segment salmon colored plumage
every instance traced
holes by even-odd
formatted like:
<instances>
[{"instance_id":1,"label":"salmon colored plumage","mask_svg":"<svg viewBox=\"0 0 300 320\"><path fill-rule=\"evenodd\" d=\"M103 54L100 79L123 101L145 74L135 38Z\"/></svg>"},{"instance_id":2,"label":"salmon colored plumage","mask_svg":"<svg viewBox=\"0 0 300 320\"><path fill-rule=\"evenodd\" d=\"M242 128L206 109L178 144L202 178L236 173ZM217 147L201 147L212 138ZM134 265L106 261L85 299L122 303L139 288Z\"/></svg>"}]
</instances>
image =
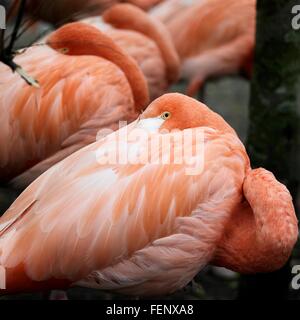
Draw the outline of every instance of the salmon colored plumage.
<instances>
[{"instance_id":1,"label":"salmon colored plumage","mask_svg":"<svg viewBox=\"0 0 300 320\"><path fill-rule=\"evenodd\" d=\"M208 263L228 266L235 270L248 272L269 271L279 268L285 263L296 241L298 233L297 222L289 191L264 169L252 170L244 147L231 127L220 117L203 104L180 94L167 94L154 101L137 121L71 155L46 172L29 186L12 205L0 220L0 265L6 269L8 287L2 293L61 288L74 284L138 295L159 295L172 292L183 287ZM187 175L186 170L191 164L163 164L154 162L171 150L181 152L173 143L159 149L153 163L135 164L111 164L104 162L106 151L120 152L115 143L118 137L133 152L159 136L192 134L201 127L204 133L204 144L196 151L195 159L200 158L204 149L203 171L196 175ZM147 128L146 123L152 123L150 134L128 143L126 132L139 128ZM198 142L193 134L188 147L193 149ZM169 112L169 118L161 118L164 112ZM166 130L180 129L166 134Z\"/></svg>"},{"instance_id":2,"label":"salmon colored plumage","mask_svg":"<svg viewBox=\"0 0 300 320\"><path fill-rule=\"evenodd\" d=\"M286 244L297 240L297 220L295 216L291 195L284 185L278 182L272 173L264 169L259 169L251 170L244 181L243 190L244 195L247 200L242 203L235 212L230 222L227 226L225 232L216 252L213 263L229 268L240 273L263 272L270 272L275 269L279 269L288 258L291 252L291 247Z\"/></svg>"},{"instance_id":3,"label":"salmon colored plumage","mask_svg":"<svg viewBox=\"0 0 300 320\"><path fill-rule=\"evenodd\" d=\"M34 47L17 57L16 61L20 65L40 82L40 89L29 87L18 75L12 74L8 67L1 65L0 70L1 83L0 106L1 111L0 176L2 180L8 180L22 173L13 183L23 186L34 180L40 174L65 157L95 140L98 130L104 127L108 128L117 129L120 120L133 121L148 103L148 92L146 82L142 73L134 60L124 52L108 37L95 28L82 23L73 23L64 26L52 34L48 40L48 44L53 48L67 50L69 55L64 55L46 46Z\"/></svg>"},{"instance_id":4,"label":"salmon colored plumage","mask_svg":"<svg viewBox=\"0 0 300 320\"><path fill-rule=\"evenodd\" d=\"M194 95L208 78L237 73L241 71L250 78L252 71L253 52L255 40L256 0L215 0L187 1L181 0L175 1L171 0L163 3L152 11L152 15L163 21L166 25L171 34L176 48L182 62L182 78L189 80L188 94Z\"/></svg>"},{"instance_id":5,"label":"salmon colored plumage","mask_svg":"<svg viewBox=\"0 0 300 320\"><path fill-rule=\"evenodd\" d=\"M171 20L175 18L179 15L186 9L194 5L199 4L206 0L165 0L155 6L154 7L154 8L149 11L151 15L155 16L157 18L161 21L166 24Z\"/></svg>"},{"instance_id":6,"label":"salmon colored plumage","mask_svg":"<svg viewBox=\"0 0 300 320\"><path fill-rule=\"evenodd\" d=\"M147 80L151 101L164 93L165 93L169 86L178 80L180 69L180 61L170 35L165 26L158 20L150 16L135 6L128 4L117 4L105 11L101 17L93 17L82 20L82 21L98 28L107 34L126 52L136 60Z\"/></svg>"}]
</instances>

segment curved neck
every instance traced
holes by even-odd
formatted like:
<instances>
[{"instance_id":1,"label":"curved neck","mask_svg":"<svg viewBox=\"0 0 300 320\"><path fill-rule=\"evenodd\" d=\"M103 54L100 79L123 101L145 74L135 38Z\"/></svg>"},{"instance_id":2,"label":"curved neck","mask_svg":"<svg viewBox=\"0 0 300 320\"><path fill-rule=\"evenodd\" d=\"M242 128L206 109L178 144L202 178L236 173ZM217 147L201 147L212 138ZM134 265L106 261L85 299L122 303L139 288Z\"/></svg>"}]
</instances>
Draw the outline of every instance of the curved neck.
<instances>
[{"instance_id":1,"label":"curved neck","mask_svg":"<svg viewBox=\"0 0 300 320\"><path fill-rule=\"evenodd\" d=\"M171 83L175 82L179 76L180 61L168 31L162 23L149 16L143 11L134 6L127 4L118 4L105 11L103 15L103 20L108 23L117 28L133 30L141 33L145 35L156 43L160 51L166 67L167 80Z\"/></svg>"},{"instance_id":2,"label":"curved neck","mask_svg":"<svg viewBox=\"0 0 300 320\"><path fill-rule=\"evenodd\" d=\"M115 44L111 38L104 34L96 28L84 23L77 22L66 25L64 38L67 39L63 44L59 37L55 39L55 32L53 37L50 36L47 42L51 45L51 43L55 43L58 48L61 41L62 47L66 46L70 49L68 53L70 55L92 55L104 58L110 61L119 67L125 75L131 87L135 103L135 107L138 112L142 110L149 104L149 95L147 83L143 74L136 62L119 47ZM61 34L64 32L63 27L61 29Z\"/></svg>"},{"instance_id":3,"label":"curved neck","mask_svg":"<svg viewBox=\"0 0 300 320\"><path fill-rule=\"evenodd\" d=\"M120 68L123 72L128 80L131 87L135 103L136 110L139 111L143 110L149 103L149 97L148 86L145 78L142 72L137 64L133 58L126 54L115 44L111 41L107 41L103 42L103 38L102 41L95 44L94 48L90 45L90 50L94 50L94 54L102 57L112 62Z\"/></svg>"},{"instance_id":4,"label":"curved neck","mask_svg":"<svg viewBox=\"0 0 300 320\"><path fill-rule=\"evenodd\" d=\"M280 248L279 242L286 250L291 250L297 239L298 235L297 219L296 217L291 195L285 186L278 181L276 179L272 173L262 168L259 168L249 171L244 182L243 189L245 197L250 205L254 215L255 223L257 227L256 234L260 243L273 249L276 248Z\"/></svg>"},{"instance_id":5,"label":"curved neck","mask_svg":"<svg viewBox=\"0 0 300 320\"><path fill-rule=\"evenodd\" d=\"M291 196L285 186L278 182L272 174L265 169L261 169L249 170L244 182L243 190L246 201L238 206L226 228L224 235L219 244L212 262L214 264L228 268L241 273L268 272L273 271L282 267L289 257L298 237L298 231L297 220L294 209Z\"/></svg>"}]
</instances>

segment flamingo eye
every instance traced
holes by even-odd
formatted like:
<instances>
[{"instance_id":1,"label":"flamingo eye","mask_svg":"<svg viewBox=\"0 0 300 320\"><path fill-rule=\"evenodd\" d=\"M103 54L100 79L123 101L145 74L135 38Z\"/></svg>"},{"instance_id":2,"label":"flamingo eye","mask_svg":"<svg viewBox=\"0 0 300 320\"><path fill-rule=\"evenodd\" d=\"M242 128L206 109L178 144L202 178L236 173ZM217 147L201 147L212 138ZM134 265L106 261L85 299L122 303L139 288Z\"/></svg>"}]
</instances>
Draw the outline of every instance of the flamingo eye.
<instances>
[{"instance_id":1,"label":"flamingo eye","mask_svg":"<svg viewBox=\"0 0 300 320\"><path fill-rule=\"evenodd\" d=\"M167 111L165 112L163 112L161 116L162 119L165 120L169 119L171 117L171 113Z\"/></svg>"},{"instance_id":2,"label":"flamingo eye","mask_svg":"<svg viewBox=\"0 0 300 320\"><path fill-rule=\"evenodd\" d=\"M63 54L65 54L69 52L69 49L65 47L66 48L60 48L58 51Z\"/></svg>"}]
</instances>

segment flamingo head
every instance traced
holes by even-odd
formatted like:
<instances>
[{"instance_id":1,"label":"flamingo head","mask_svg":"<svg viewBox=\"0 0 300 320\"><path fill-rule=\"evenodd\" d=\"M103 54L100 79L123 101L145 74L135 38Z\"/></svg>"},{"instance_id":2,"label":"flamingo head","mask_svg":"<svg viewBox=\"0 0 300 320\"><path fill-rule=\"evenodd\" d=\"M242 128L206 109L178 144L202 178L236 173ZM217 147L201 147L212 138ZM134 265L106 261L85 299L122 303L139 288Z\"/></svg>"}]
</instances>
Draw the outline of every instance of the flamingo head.
<instances>
[{"instance_id":1,"label":"flamingo head","mask_svg":"<svg viewBox=\"0 0 300 320\"><path fill-rule=\"evenodd\" d=\"M73 22L65 25L53 32L47 39L46 44L55 50L59 52L64 54L75 55L82 55L87 54L88 51L93 49L101 40L105 41L108 37L104 35L101 31L90 25L80 22Z\"/></svg>"},{"instance_id":2,"label":"flamingo head","mask_svg":"<svg viewBox=\"0 0 300 320\"><path fill-rule=\"evenodd\" d=\"M162 129L170 131L178 129L181 130L197 127L210 127L225 133L231 133L235 134L235 131L229 126L225 120L202 103L190 97L177 93L170 93L164 95L152 102L149 106L143 113L140 118L141 120L150 119L156 119L158 124L160 122L160 130Z\"/></svg>"}]
</instances>

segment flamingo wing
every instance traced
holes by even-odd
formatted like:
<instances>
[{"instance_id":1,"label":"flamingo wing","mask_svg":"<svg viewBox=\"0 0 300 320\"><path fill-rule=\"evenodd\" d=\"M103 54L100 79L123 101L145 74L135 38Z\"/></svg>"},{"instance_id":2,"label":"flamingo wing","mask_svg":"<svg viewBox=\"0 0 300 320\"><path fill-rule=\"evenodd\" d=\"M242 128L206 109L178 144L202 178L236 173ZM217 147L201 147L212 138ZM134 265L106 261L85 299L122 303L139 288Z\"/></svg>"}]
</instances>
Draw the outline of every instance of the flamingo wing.
<instances>
[{"instance_id":1,"label":"flamingo wing","mask_svg":"<svg viewBox=\"0 0 300 320\"><path fill-rule=\"evenodd\" d=\"M0 121L1 127L0 142L0 175L4 180L14 176L42 160L52 155L59 150L72 144L81 146L85 144L85 139L92 136L95 138L97 130L103 126L108 127L123 119L133 120L133 101L131 89L125 77L120 69L112 63L99 57L85 56L71 57L60 54L47 47L31 48L17 58L17 63L23 66L25 70L40 82L40 89L32 88L5 66L0 67L0 77L6 80L1 84L0 107L2 115Z\"/></svg>"}]
</instances>

